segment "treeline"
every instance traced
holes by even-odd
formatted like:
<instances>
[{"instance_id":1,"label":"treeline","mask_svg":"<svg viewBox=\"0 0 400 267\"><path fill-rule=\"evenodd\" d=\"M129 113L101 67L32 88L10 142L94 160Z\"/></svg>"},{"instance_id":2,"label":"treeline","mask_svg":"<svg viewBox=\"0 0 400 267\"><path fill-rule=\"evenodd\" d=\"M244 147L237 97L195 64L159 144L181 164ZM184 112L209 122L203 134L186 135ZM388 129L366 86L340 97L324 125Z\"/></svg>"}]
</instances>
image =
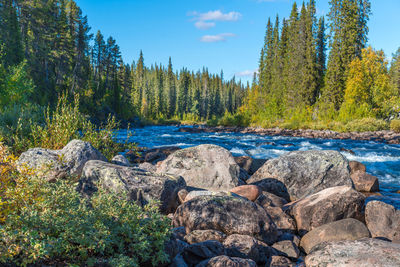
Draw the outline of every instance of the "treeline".
<instances>
[{"instance_id":1,"label":"treeline","mask_svg":"<svg viewBox=\"0 0 400 267\"><path fill-rule=\"evenodd\" d=\"M12 105L20 105L28 102L43 106L55 106L59 97L65 93L72 100L75 94L80 94L81 107L85 113L103 121L111 113L122 119L130 119L142 117L154 120L175 118L180 119L203 120L222 115L226 110L233 113L241 106L246 89L234 79L225 82L223 75L210 74L207 69L193 73L184 68L177 72L173 70L171 60L167 67L159 65L145 66L142 52L136 63L124 64L117 41L111 37L105 39L99 30L94 37L91 33L87 18L73 0L0 0L0 60L0 108Z\"/></svg>"},{"instance_id":2,"label":"treeline","mask_svg":"<svg viewBox=\"0 0 400 267\"><path fill-rule=\"evenodd\" d=\"M274 126L293 127L311 127L312 123L339 121L346 123L353 120L367 118L386 119L396 117L400 111L399 95L400 91L399 81L400 73L399 52L394 56L390 71L383 51L376 51L367 46L368 22L371 11L371 6L369 0L336 0L330 1L330 9L327 22L323 16L318 18L316 14L316 0L310 0L299 7L295 1L289 18L281 20L277 17L274 24L268 19L264 45L261 51L258 74L254 79L253 85L241 112L250 117L252 123L268 127ZM319 127L326 128L331 126L325 124ZM327 25L330 31L326 33ZM326 55L329 47L329 56Z\"/></svg>"}]
</instances>

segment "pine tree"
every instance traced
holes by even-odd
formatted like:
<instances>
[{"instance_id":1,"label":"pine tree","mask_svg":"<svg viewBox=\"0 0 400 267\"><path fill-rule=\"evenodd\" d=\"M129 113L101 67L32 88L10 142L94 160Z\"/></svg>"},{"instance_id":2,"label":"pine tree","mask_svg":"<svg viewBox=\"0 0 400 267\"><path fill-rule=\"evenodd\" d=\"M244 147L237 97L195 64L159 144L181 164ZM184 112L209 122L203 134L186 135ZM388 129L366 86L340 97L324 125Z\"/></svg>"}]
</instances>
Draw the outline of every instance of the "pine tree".
<instances>
[{"instance_id":1,"label":"pine tree","mask_svg":"<svg viewBox=\"0 0 400 267\"><path fill-rule=\"evenodd\" d=\"M172 67L172 61L170 57L169 60L167 75L166 77L167 97L167 117L170 118L174 116L175 115L176 105L176 93L175 78Z\"/></svg>"},{"instance_id":2,"label":"pine tree","mask_svg":"<svg viewBox=\"0 0 400 267\"><path fill-rule=\"evenodd\" d=\"M326 44L325 25L325 21L323 15L319 20L318 24L317 39L317 46L316 50L317 54L317 58L318 80L318 88L316 93L318 98L319 97L321 89L323 88L324 84L324 79L326 68Z\"/></svg>"}]
</instances>

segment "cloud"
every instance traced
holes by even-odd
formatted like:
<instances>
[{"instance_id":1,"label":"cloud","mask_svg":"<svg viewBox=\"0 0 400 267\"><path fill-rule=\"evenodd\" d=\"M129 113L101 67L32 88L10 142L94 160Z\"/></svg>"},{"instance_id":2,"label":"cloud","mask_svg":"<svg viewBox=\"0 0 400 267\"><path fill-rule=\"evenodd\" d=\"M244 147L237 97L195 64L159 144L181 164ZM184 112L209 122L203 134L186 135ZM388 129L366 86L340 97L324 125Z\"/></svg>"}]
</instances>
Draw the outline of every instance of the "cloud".
<instances>
[{"instance_id":1,"label":"cloud","mask_svg":"<svg viewBox=\"0 0 400 267\"><path fill-rule=\"evenodd\" d=\"M214 22L196 21L198 22L195 22L195 27L199 29L206 30L212 28L216 26L216 23Z\"/></svg>"},{"instance_id":2,"label":"cloud","mask_svg":"<svg viewBox=\"0 0 400 267\"><path fill-rule=\"evenodd\" d=\"M203 42L207 43L222 42L226 41L228 37L235 37L236 35L232 33L221 33L223 34L211 35L206 35L202 37L201 37L200 41Z\"/></svg>"},{"instance_id":3,"label":"cloud","mask_svg":"<svg viewBox=\"0 0 400 267\"><path fill-rule=\"evenodd\" d=\"M224 13L219 10L215 10L213 11L209 11L205 13L193 12L192 12L187 15L194 17L193 19L195 22L195 26L196 28L204 30L209 29L216 26L216 21L220 21L231 22L239 20L242 15L238 12L234 12L234 11L228 13Z\"/></svg>"},{"instance_id":4,"label":"cloud","mask_svg":"<svg viewBox=\"0 0 400 267\"><path fill-rule=\"evenodd\" d=\"M235 73L235 76L240 77L253 77L255 72L256 73L259 71L257 70L245 70L240 72Z\"/></svg>"}]
</instances>

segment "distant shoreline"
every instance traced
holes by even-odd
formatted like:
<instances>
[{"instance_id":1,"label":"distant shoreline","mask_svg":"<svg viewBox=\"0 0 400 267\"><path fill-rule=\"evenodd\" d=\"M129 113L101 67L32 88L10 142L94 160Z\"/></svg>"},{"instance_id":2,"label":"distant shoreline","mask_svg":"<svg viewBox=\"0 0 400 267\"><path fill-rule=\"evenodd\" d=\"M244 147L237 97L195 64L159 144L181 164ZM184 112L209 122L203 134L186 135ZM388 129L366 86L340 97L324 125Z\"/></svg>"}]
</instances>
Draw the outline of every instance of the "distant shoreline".
<instances>
[{"instance_id":1,"label":"distant shoreline","mask_svg":"<svg viewBox=\"0 0 400 267\"><path fill-rule=\"evenodd\" d=\"M327 130L317 130L305 129L293 130L276 128L268 129L251 127L223 126L208 126L202 125L200 126L195 126L191 127L185 126L181 126L179 129L180 132L189 132L193 133L206 132L212 132L217 133L222 132L229 133L227 132L250 134L255 134L273 136L281 136L298 137L309 138L332 139L337 139L342 140L347 139L365 141L373 141L391 144L400 144L400 133L396 133L393 131L387 130L379 131L357 132L338 132Z\"/></svg>"}]
</instances>

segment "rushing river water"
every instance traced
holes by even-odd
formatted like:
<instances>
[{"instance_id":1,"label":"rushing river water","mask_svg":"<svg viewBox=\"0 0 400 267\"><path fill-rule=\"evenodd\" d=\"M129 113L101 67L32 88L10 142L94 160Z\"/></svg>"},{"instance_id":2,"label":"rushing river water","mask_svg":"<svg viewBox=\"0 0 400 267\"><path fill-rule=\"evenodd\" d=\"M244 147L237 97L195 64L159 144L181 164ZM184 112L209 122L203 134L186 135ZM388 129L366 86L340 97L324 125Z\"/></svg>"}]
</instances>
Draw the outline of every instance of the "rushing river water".
<instances>
[{"instance_id":1,"label":"rushing river water","mask_svg":"<svg viewBox=\"0 0 400 267\"><path fill-rule=\"evenodd\" d=\"M395 194L400 188L400 145L392 145L370 141L337 140L325 139L313 139L293 137L271 136L263 136L255 134L227 133L184 133L178 131L179 127L173 126L151 126L132 130L133 135L131 141L136 143L141 147L153 148L167 146L178 146L182 148L194 146L201 144L215 144L223 147L229 150L235 156L247 155L256 158L268 159L278 157L291 151L302 150L339 150L342 148L349 149L355 152L355 155L345 152L340 152L349 160L353 160L361 162L365 164L367 168L367 172L378 177L380 182L380 187L383 195L390 197L390 202L393 201L400 203L400 194ZM125 129L118 132L118 138L122 140L126 140L127 132Z\"/></svg>"}]
</instances>

